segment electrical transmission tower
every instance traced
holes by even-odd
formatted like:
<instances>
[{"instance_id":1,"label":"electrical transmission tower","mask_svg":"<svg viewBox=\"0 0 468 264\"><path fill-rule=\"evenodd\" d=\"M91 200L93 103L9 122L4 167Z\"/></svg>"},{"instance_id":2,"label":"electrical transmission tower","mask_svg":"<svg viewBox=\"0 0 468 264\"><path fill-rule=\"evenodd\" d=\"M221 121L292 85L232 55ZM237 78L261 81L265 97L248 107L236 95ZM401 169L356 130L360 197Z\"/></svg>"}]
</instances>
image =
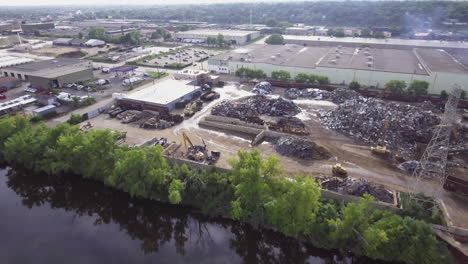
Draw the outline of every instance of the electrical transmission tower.
<instances>
[{"instance_id":1,"label":"electrical transmission tower","mask_svg":"<svg viewBox=\"0 0 468 264\"><path fill-rule=\"evenodd\" d=\"M411 197L414 197L414 194L420 190L419 186L422 179L431 179L438 182L438 188L434 194L434 196L438 196L446 179L447 175L446 171L448 151L450 140L450 136L453 130L453 127L456 120L456 115L457 107L461 94L462 90L459 85L455 85L446 102L443 116L441 118L440 124L434 127L433 131L433 135L422 156L420 162L412 174L416 179L416 180L412 187L411 193Z\"/></svg>"}]
</instances>

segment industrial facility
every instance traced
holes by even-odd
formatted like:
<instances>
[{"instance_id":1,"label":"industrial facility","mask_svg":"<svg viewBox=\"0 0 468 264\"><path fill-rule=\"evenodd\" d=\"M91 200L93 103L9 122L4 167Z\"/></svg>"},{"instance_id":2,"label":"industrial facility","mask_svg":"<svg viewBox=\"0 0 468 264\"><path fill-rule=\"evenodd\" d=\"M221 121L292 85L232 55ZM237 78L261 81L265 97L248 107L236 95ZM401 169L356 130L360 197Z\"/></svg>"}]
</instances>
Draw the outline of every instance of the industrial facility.
<instances>
[{"instance_id":1,"label":"industrial facility","mask_svg":"<svg viewBox=\"0 0 468 264\"><path fill-rule=\"evenodd\" d=\"M5 68L1 70L1 75L15 77L20 80L31 82L32 87L37 88L48 89L61 87L65 84L81 81L89 80L93 78L92 62L75 59L56 58L58 59L47 60L29 63Z\"/></svg>"},{"instance_id":2,"label":"industrial facility","mask_svg":"<svg viewBox=\"0 0 468 264\"><path fill-rule=\"evenodd\" d=\"M174 109L177 102L184 100L189 100L193 99L195 94L201 92L201 88L197 85L196 81L184 80L167 79L147 87L134 93L128 95L118 100L117 104L122 108L140 110L151 110L163 112L168 112Z\"/></svg>"},{"instance_id":3,"label":"industrial facility","mask_svg":"<svg viewBox=\"0 0 468 264\"><path fill-rule=\"evenodd\" d=\"M220 73L232 73L241 68L262 69L269 77L273 71L282 70L289 71L292 77L300 73L308 73L327 76L331 83L348 85L351 81L356 81L363 85L381 88L390 80L402 80L408 83L415 79L429 82L429 93L436 94L451 87L455 84L463 84L468 83L468 70L456 61L445 51L438 49L417 48L413 49L402 49L332 46L328 45L318 46L293 45L252 45L234 50L225 54L208 59L208 69L213 72Z\"/></svg>"},{"instance_id":4,"label":"industrial facility","mask_svg":"<svg viewBox=\"0 0 468 264\"><path fill-rule=\"evenodd\" d=\"M43 22L45 23L39 22L41 23L27 23L21 24L21 28L24 34L25 33L33 33L37 30L47 30L54 29L55 27L55 23L53 22Z\"/></svg>"},{"instance_id":5,"label":"industrial facility","mask_svg":"<svg viewBox=\"0 0 468 264\"><path fill-rule=\"evenodd\" d=\"M323 46L338 45L350 47L360 47L383 48L392 48L405 49L418 48L459 49L468 49L468 43L464 42L433 40L402 39L384 39L372 38L346 37L340 38L328 36L310 36L288 35L283 35L284 43L289 44L295 44L307 46Z\"/></svg>"},{"instance_id":6,"label":"industrial facility","mask_svg":"<svg viewBox=\"0 0 468 264\"><path fill-rule=\"evenodd\" d=\"M203 29L201 30L193 30L182 32L178 32L174 34L174 38L180 41L184 42L188 42L197 43L206 42L208 37L212 37L216 38L220 34L224 36L224 39L232 44L242 45L247 43L254 39L258 38L260 35L260 31L251 31L229 30L215 30Z\"/></svg>"}]
</instances>

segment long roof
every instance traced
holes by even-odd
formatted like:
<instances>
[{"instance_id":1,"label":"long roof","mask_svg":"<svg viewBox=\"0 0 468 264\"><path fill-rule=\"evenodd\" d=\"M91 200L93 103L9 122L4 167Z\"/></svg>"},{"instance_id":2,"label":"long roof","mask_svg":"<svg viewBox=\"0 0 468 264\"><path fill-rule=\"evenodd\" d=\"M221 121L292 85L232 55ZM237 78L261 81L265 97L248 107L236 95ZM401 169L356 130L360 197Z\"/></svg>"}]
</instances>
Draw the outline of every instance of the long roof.
<instances>
[{"instance_id":1,"label":"long roof","mask_svg":"<svg viewBox=\"0 0 468 264\"><path fill-rule=\"evenodd\" d=\"M139 102L151 103L157 105L164 106L173 102L183 97L188 94L200 89L200 86L194 85L194 82L183 80L167 79L158 82L148 87L130 94L124 99Z\"/></svg>"},{"instance_id":2,"label":"long roof","mask_svg":"<svg viewBox=\"0 0 468 264\"><path fill-rule=\"evenodd\" d=\"M432 49L401 49L379 48L341 47L335 46L306 46L290 44L284 45L272 45L253 44L216 56L211 59L246 63L261 63L291 67L312 68L321 67L378 71L399 73L428 75L429 71L446 72L464 74L468 74L468 70L450 56L449 54L442 50Z\"/></svg>"},{"instance_id":3,"label":"long roof","mask_svg":"<svg viewBox=\"0 0 468 264\"><path fill-rule=\"evenodd\" d=\"M30 72L41 71L47 69L59 69L63 67L69 66L81 63L82 62L78 59L66 58L58 58L54 59L46 60L19 65L14 66L6 68L5 70L15 71Z\"/></svg>"},{"instance_id":4,"label":"long roof","mask_svg":"<svg viewBox=\"0 0 468 264\"><path fill-rule=\"evenodd\" d=\"M460 41L452 41L430 40L401 39L394 39L392 38L386 39L347 37L340 38L325 36L309 36L287 35L283 35L286 42L291 41L309 41L317 43L324 43L322 44L331 43L342 44L365 45L384 45L388 47L394 46L397 47L405 46L409 47L432 48L461 48L468 49L468 42Z\"/></svg>"}]
</instances>

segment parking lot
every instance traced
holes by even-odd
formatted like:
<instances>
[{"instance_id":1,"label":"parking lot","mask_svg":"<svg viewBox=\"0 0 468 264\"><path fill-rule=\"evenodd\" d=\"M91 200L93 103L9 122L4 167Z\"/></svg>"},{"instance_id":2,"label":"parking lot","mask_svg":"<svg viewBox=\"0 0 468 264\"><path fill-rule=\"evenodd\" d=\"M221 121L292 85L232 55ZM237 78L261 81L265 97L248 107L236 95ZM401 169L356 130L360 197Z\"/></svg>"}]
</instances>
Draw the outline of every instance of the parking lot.
<instances>
[{"instance_id":1,"label":"parking lot","mask_svg":"<svg viewBox=\"0 0 468 264\"><path fill-rule=\"evenodd\" d=\"M180 49L178 48L170 48L168 52L160 52L159 54L155 54L146 56L134 61L139 65L151 67L161 67L178 68L182 68L187 66L192 65L196 66L197 63L206 59L211 56L213 56L217 53L214 51L201 49L185 48Z\"/></svg>"}]
</instances>

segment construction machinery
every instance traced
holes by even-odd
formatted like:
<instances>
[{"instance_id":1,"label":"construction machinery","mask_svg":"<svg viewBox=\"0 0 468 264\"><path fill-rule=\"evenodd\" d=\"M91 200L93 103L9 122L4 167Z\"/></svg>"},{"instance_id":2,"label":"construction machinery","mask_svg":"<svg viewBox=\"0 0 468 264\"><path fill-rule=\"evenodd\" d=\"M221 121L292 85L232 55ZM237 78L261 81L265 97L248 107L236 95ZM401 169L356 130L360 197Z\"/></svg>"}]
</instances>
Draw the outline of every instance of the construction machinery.
<instances>
[{"instance_id":1,"label":"construction machinery","mask_svg":"<svg viewBox=\"0 0 468 264\"><path fill-rule=\"evenodd\" d=\"M194 161L201 162L201 163L205 162L209 165L213 165L219 158L221 154L220 152L212 151L211 150L211 155L208 154L208 150L205 143L203 139L202 138L203 146L199 145L194 145L190 139L184 131L182 135L184 143L187 153L187 158Z\"/></svg>"},{"instance_id":2,"label":"construction machinery","mask_svg":"<svg viewBox=\"0 0 468 264\"><path fill-rule=\"evenodd\" d=\"M387 118L384 122L383 133L378 143L375 147L371 147L371 153L387 159L391 157L391 151L387 149L387 148L385 145L385 141L388 129L390 124L390 120Z\"/></svg>"},{"instance_id":3,"label":"construction machinery","mask_svg":"<svg viewBox=\"0 0 468 264\"><path fill-rule=\"evenodd\" d=\"M190 117L194 115L197 112L201 110L203 105L203 101L198 100L186 105L186 106L184 110L184 116Z\"/></svg>"},{"instance_id":4,"label":"construction machinery","mask_svg":"<svg viewBox=\"0 0 468 264\"><path fill-rule=\"evenodd\" d=\"M220 94L216 92L212 91L208 91L201 95L200 99L204 101L212 101L219 98L220 96Z\"/></svg>"},{"instance_id":5,"label":"construction machinery","mask_svg":"<svg viewBox=\"0 0 468 264\"><path fill-rule=\"evenodd\" d=\"M346 178L348 175L347 170L339 163L337 163L332 166L332 172L333 176L341 178Z\"/></svg>"},{"instance_id":6,"label":"construction machinery","mask_svg":"<svg viewBox=\"0 0 468 264\"><path fill-rule=\"evenodd\" d=\"M80 130L86 133L89 132L90 129L94 127L93 126L88 120L88 122L80 127Z\"/></svg>"}]
</instances>

